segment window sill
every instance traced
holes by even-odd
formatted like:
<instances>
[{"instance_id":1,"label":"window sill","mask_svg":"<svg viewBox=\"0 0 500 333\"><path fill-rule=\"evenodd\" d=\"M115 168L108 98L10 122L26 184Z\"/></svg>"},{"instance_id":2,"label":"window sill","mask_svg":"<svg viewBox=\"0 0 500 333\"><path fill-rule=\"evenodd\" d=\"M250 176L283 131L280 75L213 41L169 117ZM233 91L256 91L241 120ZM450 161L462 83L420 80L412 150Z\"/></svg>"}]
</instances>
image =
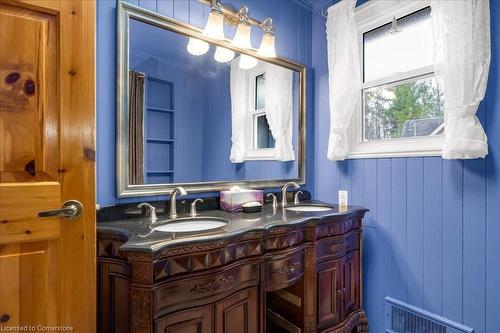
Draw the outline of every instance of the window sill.
<instances>
[{"instance_id":1,"label":"window sill","mask_svg":"<svg viewBox=\"0 0 500 333\"><path fill-rule=\"evenodd\" d=\"M399 139L383 141L360 142L353 145L346 159L384 158L405 157L416 157L441 156L444 143L444 136L435 136L437 137L432 137L409 139Z\"/></svg>"}]
</instances>

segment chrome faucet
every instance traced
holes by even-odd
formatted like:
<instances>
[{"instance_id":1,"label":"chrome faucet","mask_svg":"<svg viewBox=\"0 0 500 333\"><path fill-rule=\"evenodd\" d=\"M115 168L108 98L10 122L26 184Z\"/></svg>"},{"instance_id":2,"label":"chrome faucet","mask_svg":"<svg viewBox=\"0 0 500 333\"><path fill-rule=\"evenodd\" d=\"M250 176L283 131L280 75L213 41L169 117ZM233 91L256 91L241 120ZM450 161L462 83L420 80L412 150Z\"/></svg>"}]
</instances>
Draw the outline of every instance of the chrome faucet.
<instances>
[{"instance_id":1,"label":"chrome faucet","mask_svg":"<svg viewBox=\"0 0 500 333\"><path fill-rule=\"evenodd\" d=\"M146 217L150 218L149 219L150 225L152 225L157 221L156 208L151 205L152 204L146 203L142 203L138 205L139 206L137 207L142 209L144 207L146 211Z\"/></svg>"},{"instance_id":2,"label":"chrome faucet","mask_svg":"<svg viewBox=\"0 0 500 333\"><path fill-rule=\"evenodd\" d=\"M196 217L198 214L196 209L196 205L198 202L203 203L204 201L203 199L199 198L195 200L191 203L190 216L192 217Z\"/></svg>"},{"instance_id":3,"label":"chrome faucet","mask_svg":"<svg viewBox=\"0 0 500 333\"><path fill-rule=\"evenodd\" d=\"M288 182L282 187L282 191L281 196L282 194L281 203L282 207L285 207L287 204L287 200L286 196L288 188L288 187L292 186L296 189L301 187L296 183L294 182Z\"/></svg>"},{"instance_id":4,"label":"chrome faucet","mask_svg":"<svg viewBox=\"0 0 500 333\"><path fill-rule=\"evenodd\" d=\"M176 204L177 195L187 195L187 194L186 190L182 187L176 187L172 192L170 198L170 216L169 214L170 219L176 219L177 217Z\"/></svg>"}]
</instances>

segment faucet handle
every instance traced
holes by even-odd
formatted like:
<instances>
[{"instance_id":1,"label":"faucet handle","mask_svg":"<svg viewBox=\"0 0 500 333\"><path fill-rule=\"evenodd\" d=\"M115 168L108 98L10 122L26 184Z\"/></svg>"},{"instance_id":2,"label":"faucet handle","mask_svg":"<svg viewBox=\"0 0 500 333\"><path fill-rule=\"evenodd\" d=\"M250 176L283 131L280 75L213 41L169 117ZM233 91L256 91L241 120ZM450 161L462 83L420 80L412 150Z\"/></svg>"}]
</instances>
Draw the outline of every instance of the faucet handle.
<instances>
[{"instance_id":1,"label":"faucet handle","mask_svg":"<svg viewBox=\"0 0 500 333\"><path fill-rule=\"evenodd\" d=\"M299 205L300 203L299 196L303 194L303 191L297 191L295 194L294 199L294 203L295 205Z\"/></svg>"},{"instance_id":2,"label":"faucet handle","mask_svg":"<svg viewBox=\"0 0 500 333\"><path fill-rule=\"evenodd\" d=\"M146 217L149 217L149 220L151 224L155 223L157 219L156 210L156 208L150 204L148 203L142 203L138 205L139 206L137 207L142 209L144 207L146 211Z\"/></svg>"},{"instance_id":3,"label":"faucet handle","mask_svg":"<svg viewBox=\"0 0 500 333\"><path fill-rule=\"evenodd\" d=\"M277 206L277 199L276 195L275 195L272 193L268 193L266 196L266 197L271 198L272 198L272 204L273 206Z\"/></svg>"},{"instance_id":4,"label":"faucet handle","mask_svg":"<svg viewBox=\"0 0 500 333\"><path fill-rule=\"evenodd\" d=\"M198 214L196 209L196 205L198 202L203 203L204 201L203 199L199 198L195 200L191 203L190 217L196 217Z\"/></svg>"}]
</instances>

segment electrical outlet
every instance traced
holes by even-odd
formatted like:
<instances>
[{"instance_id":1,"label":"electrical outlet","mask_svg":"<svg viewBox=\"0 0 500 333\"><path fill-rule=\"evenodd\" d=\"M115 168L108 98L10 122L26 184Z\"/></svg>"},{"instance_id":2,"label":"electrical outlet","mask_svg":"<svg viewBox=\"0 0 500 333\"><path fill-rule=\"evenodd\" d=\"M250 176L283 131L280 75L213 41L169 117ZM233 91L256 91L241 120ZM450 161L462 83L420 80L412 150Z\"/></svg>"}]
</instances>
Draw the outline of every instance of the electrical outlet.
<instances>
[{"instance_id":1,"label":"electrical outlet","mask_svg":"<svg viewBox=\"0 0 500 333\"><path fill-rule=\"evenodd\" d=\"M348 203L348 191L340 190L338 192L338 196L339 210L340 212L345 211L347 211Z\"/></svg>"}]
</instances>

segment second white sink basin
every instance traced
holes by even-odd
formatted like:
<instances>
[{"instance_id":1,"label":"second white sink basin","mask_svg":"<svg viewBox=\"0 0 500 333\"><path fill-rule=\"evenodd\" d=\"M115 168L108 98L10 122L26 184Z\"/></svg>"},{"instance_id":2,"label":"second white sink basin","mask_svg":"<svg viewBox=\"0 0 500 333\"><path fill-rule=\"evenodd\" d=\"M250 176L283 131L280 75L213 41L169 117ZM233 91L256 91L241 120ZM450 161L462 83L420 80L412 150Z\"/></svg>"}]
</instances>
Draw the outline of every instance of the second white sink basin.
<instances>
[{"instance_id":1,"label":"second white sink basin","mask_svg":"<svg viewBox=\"0 0 500 333\"><path fill-rule=\"evenodd\" d=\"M333 208L328 206L314 205L300 205L296 206L292 206L285 208L288 210L300 212L318 212L332 210Z\"/></svg>"},{"instance_id":2,"label":"second white sink basin","mask_svg":"<svg viewBox=\"0 0 500 333\"><path fill-rule=\"evenodd\" d=\"M166 223L159 226L153 228L153 230L157 231L175 233L182 233L193 232L206 231L224 227L227 223L227 221L221 219L211 218L194 218L192 219L178 220Z\"/></svg>"}]
</instances>

